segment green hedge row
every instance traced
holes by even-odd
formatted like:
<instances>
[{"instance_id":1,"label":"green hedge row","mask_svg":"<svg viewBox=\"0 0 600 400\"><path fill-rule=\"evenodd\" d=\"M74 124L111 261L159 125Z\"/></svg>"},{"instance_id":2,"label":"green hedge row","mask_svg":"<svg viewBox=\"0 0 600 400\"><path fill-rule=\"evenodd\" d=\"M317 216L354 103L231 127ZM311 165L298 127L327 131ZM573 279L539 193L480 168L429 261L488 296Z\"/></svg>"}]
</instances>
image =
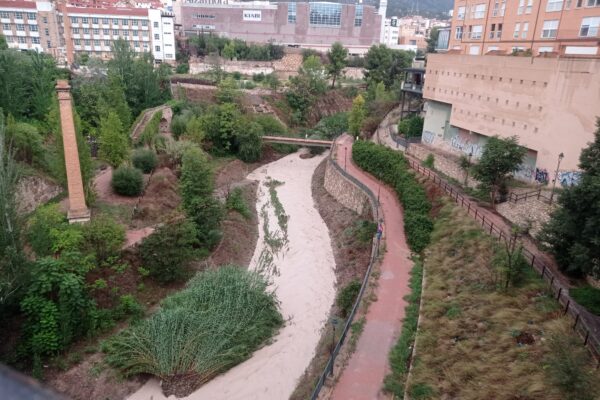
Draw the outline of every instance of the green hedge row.
<instances>
[{"instance_id":1,"label":"green hedge row","mask_svg":"<svg viewBox=\"0 0 600 400\"><path fill-rule=\"evenodd\" d=\"M352 152L353 160L359 167L373 175L378 179L394 188L404 209L404 227L409 247L415 252L420 252L430 243L430 236L433 229L433 223L429 216L431 206L424 189L416 180L414 174L410 172L408 163L402 154L386 147L371 142L359 141L354 144Z\"/></svg>"}]
</instances>

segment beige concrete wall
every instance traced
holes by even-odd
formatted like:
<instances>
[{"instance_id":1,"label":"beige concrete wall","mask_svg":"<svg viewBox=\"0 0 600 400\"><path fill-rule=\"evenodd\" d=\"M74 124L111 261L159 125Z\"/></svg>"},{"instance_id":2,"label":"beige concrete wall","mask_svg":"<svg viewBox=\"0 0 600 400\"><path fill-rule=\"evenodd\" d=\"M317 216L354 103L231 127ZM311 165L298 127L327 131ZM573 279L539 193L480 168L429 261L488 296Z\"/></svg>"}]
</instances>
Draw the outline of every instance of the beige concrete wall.
<instances>
[{"instance_id":1,"label":"beige concrete wall","mask_svg":"<svg viewBox=\"0 0 600 400\"><path fill-rule=\"evenodd\" d=\"M326 163L326 168L324 180L324 187L339 203L361 215L370 211L370 207L369 200L366 194L360 189L341 175L337 169L330 163L329 159Z\"/></svg>"},{"instance_id":2,"label":"beige concrete wall","mask_svg":"<svg viewBox=\"0 0 600 400\"><path fill-rule=\"evenodd\" d=\"M577 170L580 152L594 136L596 118L600 116L600 59L550 59L501 56L474 56L450 54L434 54L428 60L423 98L450 104L452 108L449 124L460 129L463 135L474 133L478 135L507 137L517 135L521 144L531 150L529 158L536 159L535 167L546 170L553 176L559 153L565 153L560 168L559 180L570 184L573 171Z\"/></svg>"}]
</instances>

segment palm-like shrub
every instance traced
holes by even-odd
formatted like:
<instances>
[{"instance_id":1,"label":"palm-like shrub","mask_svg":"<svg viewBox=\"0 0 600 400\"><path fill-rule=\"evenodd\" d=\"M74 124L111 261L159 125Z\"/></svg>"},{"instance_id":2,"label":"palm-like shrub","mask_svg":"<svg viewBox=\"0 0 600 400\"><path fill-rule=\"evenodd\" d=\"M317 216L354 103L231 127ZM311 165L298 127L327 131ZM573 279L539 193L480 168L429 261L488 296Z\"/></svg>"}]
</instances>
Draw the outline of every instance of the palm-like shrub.
<instances>
[{"instance_id":1,"label":"palm-like shrub","mask_svg":"<svg viewBox=\"0 0 600 400\"><path fill-rule=\"evenodd\" d=\"M183 376L202 384L246 359L268 339L274 335L283 322L278 310L276 297L267 291L267 282L263 276L234 266L227 266L219 269L199 273L188 284L187 288L165 299L160 310L150 318L129 328L104 343L103 349L107 354L107 361L127 376L140 373L148 373L169 382L172 377Z\"/></svg>"}]
</instances>

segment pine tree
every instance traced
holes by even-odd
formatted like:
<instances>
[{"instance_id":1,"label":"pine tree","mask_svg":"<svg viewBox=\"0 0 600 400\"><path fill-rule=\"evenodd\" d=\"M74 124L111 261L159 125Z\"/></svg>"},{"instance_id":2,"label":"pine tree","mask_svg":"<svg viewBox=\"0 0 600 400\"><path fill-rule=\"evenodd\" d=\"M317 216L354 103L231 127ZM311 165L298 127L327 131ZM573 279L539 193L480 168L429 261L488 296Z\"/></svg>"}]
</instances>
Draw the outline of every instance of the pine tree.
<instances>
[{"instance_id":1,"label":"pine tree","mask_svg":"<svg viewBox=\"0 0 600 400\"><path fill-rule=\"evenodd\" d=\"M348 119L349 129L350 133L354 136L356 136L360 134L362 124L366 116L365 101L363 97L359 94L353 101L353 105Z\"/></svg>"},{"instance_id":2,"label":"pine tree","mask_svg":"<svg viewBox=\"0 0 600 400\"><path fill-rule=\"evenodd\" d=\"M102 118L100 123L99 148L99 156L111 164L115 168L128 158L129 152L129 141L123 130L121 122L116 112L110 111L106 117Z\"/></svg>"}]
</instances>

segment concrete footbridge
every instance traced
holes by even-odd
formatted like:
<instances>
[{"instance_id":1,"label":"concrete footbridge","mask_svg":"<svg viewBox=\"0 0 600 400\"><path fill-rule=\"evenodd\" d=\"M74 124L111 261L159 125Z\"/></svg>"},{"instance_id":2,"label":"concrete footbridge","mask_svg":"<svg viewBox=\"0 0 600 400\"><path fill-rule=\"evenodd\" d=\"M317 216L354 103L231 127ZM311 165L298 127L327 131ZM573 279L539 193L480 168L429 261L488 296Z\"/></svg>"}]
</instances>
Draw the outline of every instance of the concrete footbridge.
<instances>
[{"instance_id":1,"label":"concrete footbridge","mask_svg":"<svg viewBox=\"0 0 600 400\"><path fill-rule=\"evenodd\" d=\"M287 137L277 136L263 136L262 138L263 142L270 143L276 143L296 145L305 146L320 147L324 147L331 148L333 144L333 141L326 140L312 139L307 139Z\"/></svg>"}]
</instances>

